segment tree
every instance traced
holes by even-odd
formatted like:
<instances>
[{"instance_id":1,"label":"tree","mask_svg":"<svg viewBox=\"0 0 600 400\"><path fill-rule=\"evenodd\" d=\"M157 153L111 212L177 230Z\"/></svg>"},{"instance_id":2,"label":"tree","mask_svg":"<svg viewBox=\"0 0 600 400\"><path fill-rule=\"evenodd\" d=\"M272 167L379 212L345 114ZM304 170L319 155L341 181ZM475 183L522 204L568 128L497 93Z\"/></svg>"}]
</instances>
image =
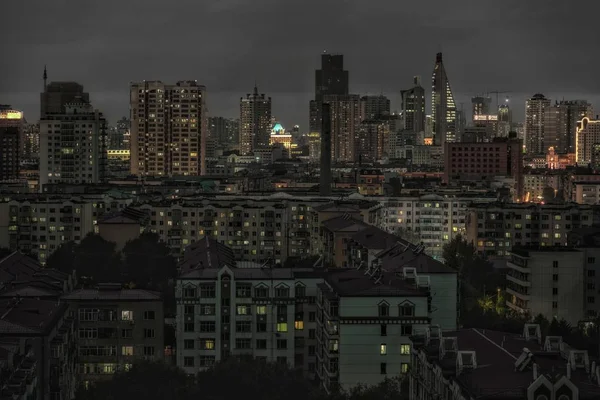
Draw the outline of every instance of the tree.
<instances>
[{"instance_id":1,"label":"tree","mask_svg":"<svg viewBox=\"0 0 600 400\"><path fill-rule=\"evenodd\" d=\"M239 358L231 357L225 361L219 363L197 375L197 386L204 400L235 400L242 398L273 400L307 400L320 399L323 395L319 388L302 376L301 371L293 370L284 364L263 362L247 358L237 359Z\"/></svg>"},{"instance_id":2,"label":"tree","mask_svg":"<svg viewBox=\"0 0 600 400\"><path fill-rule=\"evenodd\" d=\"M547 186L543 189L542 193L542 197L544 202L549 203L547 202L551 202L555 199L556 191L552 187Z\"/></svg>"},{"instance_id":3,"label":"tree","mask_svg":"<svg viewBox=\"0 0 600 400\"><path fill-rule=\"evenodd\" d=\"M118 253L115 252L116 244L105 240L97 234L88 234L74 249L74 268L78 276L91 282L99 283L106 282L122 282L122 276L121 265Z\"/></svg>"},{"instance_id":4,"label":"tree","mask_svg":"<svg viewBox=\"0 0 600 400\"><path fill-rule=\"evenodd\" d=\"M46 267L53 268L66 273L70 274L76 269L75 264L75 250L77 246L76 242L71 241L63 244L50 255L46 263Z\"/></svg>"},{"instance_id":5,"label":"tree","mask_svg":"<svg viewBox=\"0 0 600 400\"><path fill-rule=\"evenodd\" d=\"M127 281L133 283L138 287L162 290L176 278L177 270L177 263L170 250L165 243L160 241L159 235L155 233L142 233L140 237L127 243L122 252L124 263L124 270Z\"/></svg>"},{"instance_id":6,"label":"tree","mask_svg":"<svg viewBox=\"0 0 600 400\"><path fill-rule=\"evenodd\" d=\"M97 383L91 388L87 390L83 389L79 390L76 396L76 400L128 400L133 399L156 400L169 400L174 399L189 400L201 398L194 393L195 389L189 377L181 370L161 362L139 361L130 370L116 373L112 380Z\"/></svg>"},{"instance_id":7,"label":"tree","mask_svg":"<svg viewBox=\"0 0 600 400\"><path fill-rule=\"evenodd\" d=\"M414 244L418 244L421 242L421 238L420 234L414 231L405 229L403 228L399 228L395 231L394 235L398 236L403 239L409 242Z\"/></svg>"},{"instance_id":8,"label":"tree","mask_svg":"<svg viewBox=\"0 0 600 400\"><path fill-rule=\"evenodd\" d=\"M382 382L380 384L371 386L359 385L344 393L343 398L350 400L401 400L409 398L409 385L408 387L409 380L405 377L395 377L393 378L387 378Z\"/></svg>"}]
</instances>

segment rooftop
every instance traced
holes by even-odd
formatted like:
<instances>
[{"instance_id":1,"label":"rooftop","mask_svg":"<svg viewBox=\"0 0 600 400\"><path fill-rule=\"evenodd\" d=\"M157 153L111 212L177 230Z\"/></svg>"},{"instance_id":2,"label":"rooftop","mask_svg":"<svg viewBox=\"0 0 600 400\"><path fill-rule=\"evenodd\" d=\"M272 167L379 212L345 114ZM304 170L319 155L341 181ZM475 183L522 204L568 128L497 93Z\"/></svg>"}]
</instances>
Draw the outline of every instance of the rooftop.
<instances>
[{"instance_id":1,"label":"rooftop","mask_svg":"<svg viewBox=\"0 0 600 400\"><path fill-rule=\"evenodd\" d=\"M325 275L325 280L331 287L336 294L340 296L359 297L379 297L383 296L414 297L420 297L427 296L429 291L417 288L414 284L397 278L384 277L379 284L372 278L364 273L364 271L356 269L340 269L329 270Z\"/></svg>"},{"instance_id":2,"label":"rooftop","mask_svg":"<svg viewBox=\"0 0 600 400\"><path fill-rule=\"evenodd\" d=\"M129 289L121 288L120 284L103 284L98 286L98 288L88 289L79 289L63 296L62 299L68 301L150 301L161 301L162 298L160 293L142 289Z\"/></svg>"},{"instance_id":3,"label":"rooftop","mask_svg":"<svg viewBox=\"0 0 600 400\"><path fill-rule=\"evenodd\" d=\"M179 265L180 271L184 274L196 268L219 268L226 265L235 267L236 263L233 252L230 248L214 239L205 236L198 241L186 247L184 255L184 259Z\"/></svg>"},{"instance_id":4,"label":"rooftop","mask_svg":"<svg viewBox=\"0 0 600 400\"><path fill-rule=\"evenodd\" d=\"M68 306L57 301L51 300L43 300L31 298L14 298L12 299L0 299L0 336L29 335L36 335L45 334L53 324L58 315L62 315L66 310Z\"/></svg>"}]
</instances>

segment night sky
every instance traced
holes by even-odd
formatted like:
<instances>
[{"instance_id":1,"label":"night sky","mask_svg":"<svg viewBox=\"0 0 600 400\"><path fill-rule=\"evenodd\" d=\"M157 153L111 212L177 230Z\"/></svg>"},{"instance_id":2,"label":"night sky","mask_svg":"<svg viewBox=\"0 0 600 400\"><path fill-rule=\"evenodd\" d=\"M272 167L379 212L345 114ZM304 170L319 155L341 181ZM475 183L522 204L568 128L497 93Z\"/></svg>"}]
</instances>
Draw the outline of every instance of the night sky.
<instances>
[{"instance_id":1,"label":"night sky","mask_svg":"<svg viewBox=\"0 0 600 400\"><path fill-rule=\"evenodd\" d=\"M446 69L458 102L470 109L470 97L481 92L497 90L509 91L515 120L523 120L525 98L539 91L552 99L586 99L594 104L595 113L600 113L600 33L597 16L600 11L600 0L504 0L500 1L440 0L346 0L115 0L93 1L71 0L14 0L2 2L0 76L0 102L24 110L30 122L37 120L44 63L48 66L49 81L78 81L89 92L94 106L104 112L111 122L128 113L129 81L156 80L173 83L177 80L195 79L207 86L209 114L230 117L239 116L239 97L251 91L256 80L260 90L273 98L273 114L287 127L297 123L305 130L308 122L308 103L314 92L314 70L318 68L322 50L344 54L346 67L350 72L351 93L389 95L394 110L400 108L399 91L410 86L413 75L420 75L428 93L436 52L443 51Z\"/></svg>"}]
</instances>

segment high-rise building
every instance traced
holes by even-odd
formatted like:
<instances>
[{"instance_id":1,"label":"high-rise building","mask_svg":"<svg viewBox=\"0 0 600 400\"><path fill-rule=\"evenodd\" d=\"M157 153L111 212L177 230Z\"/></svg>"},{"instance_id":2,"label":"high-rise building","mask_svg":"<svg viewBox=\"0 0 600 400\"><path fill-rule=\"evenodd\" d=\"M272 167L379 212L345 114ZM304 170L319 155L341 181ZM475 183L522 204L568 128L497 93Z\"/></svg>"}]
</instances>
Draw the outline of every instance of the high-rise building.
<instances>
[{"instance_id":1,"label":"high-rise building","mask_svg":"<svg viewBox=\"0 0 600 400\"><path fill-rule=\"evenodd\" d=\"M508 137L509 133L512 129L512 111L508 104L501 104L498 109L498 117L497 136L502 137Z\"/></svg>"},{"instance_id":2,"label":"high-rise building","mask_svg":"<svg viewBox=\"0 0 600 400\"><path fill-rule=\"evenodd\" d=\"M420 77L416 76L413 81L414 86L410 89L404 90L401 91L402 103L402 113L404 120L404 129L415 133L424 132L425 130L425 89L421 86Z\"/></svg>"},{"instance_id":3,"label":"high-rise building","mask_svg":"<svg viewBox=\"0 0 600 400\"><path fill-rule=\"evenodd\" d=\"M585 117L593 118L592 106L587 101L583 100L567 101L563 100L554 104L546 109L544 117L545 141L545 148L554 147L556 152L560 154L575 153L577 123Z\"/></svg>"},{"instance_id":4,"label":"high-rise building","mask_svg":"<svg viewBox=\"0 0 600 400\"><path fill-rule=\"evenodd\" d=\"M357 157L360 162L374 162L383 158L384 157L389 155L390 141L390 120L376 119L369 120L363 120L360 125L359 130L357 153Z\"/></svg>"},{"instance_id":5,"label":"high-rise building","mask_svg":"<svg viewBox=\"0 0 600 400\"><path fill-rule=\"evenodd\" d=\"M268 147L270 138L272 124L271 121L271 98L259 93L256 85L252 94L247 94L245 98L240 98L240 122L239 139L240 153L243 155L251 154L254 150Z\"/></svg>"},{"instance_id":6,"label":"high-rise building","mask_svg":"<svg viewBox=\"0 0 600 400\"><path fill-rule=\"evenodd\" d=\"M209 117L208 122L209 120L208 127L209 128L208 135L210 139L215 139L220 147L237 147L239 143L240 132L239 131L239 120L235 119L220 117Z\"/></svg>"},{"instance_id":7,"label":"high-rise building","mask_svg":"<svg viewBox=\"0 0 600 400\"><path fill-rule=\"evenodd\" d=\"M349 94L349 72L344 70L343 61L343 55L334 55L325 53L321 55L321 69L315 71L315 99L310 102L309 134L314 138L320 137L322 117L321 116L321 103L325 95L339 95L341 96Z\"/></svg>"},{"instance_id":8,"label":"high-rise building","mask_svg":"<svg viewBox=\"0 0 600 400\"><path fill-rule=\"evenodd\" d=\"M576 162L581 165L586 165L592 162L595 147L600 141L600 120L593 120L585 116L577 125L576 138Z\"/></svg>"},{"instance_id":9,"label":"high-rise building","mask_svg":"<svg viewBox=\"0 0 600 400\"><path fill-rule=\"evenodd\" d=\"M40 159L39 170L39 186L42 191L45 184L52 183L99 183L105 178L107 159L107 127L105 118L100 111L94 109L89 100L89 94L83 91L83 86L74 82L54 82L47 84L47 74L44 70L44 91L41 95L41 114L39 126Z\"/></svg>"},{"instance_id":10,"label":"high-rise building","mask_svg":"<svg viewBox=\"0 0 600 400\"><path fill-rule=\"evenodd\" d=\"M145 81L131 84L130 93L131 127L131 174L142 176L201 175L205 173L205 143L207 134L206 103L205 104L206 88L195 81L179 81L174 85L165 84L160 81Z\"/></svg>"},{"instance_id":11,"label":"high-rise building","mask_svg":"<svg viewBox=\"0 0 600 400\"><path fill-rule=\"evenodd\" d=\"M363 96L361 99L361 120L370 120L377 119L383 116L386 116L390 114L390 100L386 96L381 95L377 96Z\"/></svg>"},{"instance_id":12,"label":"high-rise building","mask_svg":"<svg viewBox=\"0 0 600 400\"><path fill-rule=\"evenodd\" d=\"M549 146L546 146L545 139L545 132L544 125L546 108L550 106L550 100L543 95L538 93L526 101L525 120L525 148L527 153L533 155L544 154Z\"/></svg>"},{"instance_id":13,"label":"high-rise building","mask_svg":"<svg viewBox=\"0 0 600 400\"><path fill-rule=\"evenodd\" d=\"M19 158L23 155L21 146L20 144L23 140L25 124L22 112L14 109L6 105L0 105L0 180L14 180L19 178Z\"/></svg>"},{"instance_id":14,"label":"high-rise building","mask_svg":"<svg viewBox=\"0 0 600 400\"><path fill-rule=\"evenodd\" d=\"M438 145L442 146L447 142L455 142L457 134L457 110L454 98L442 59L442 53L437 53L436 60L432 77L432 111L433 125L434 145Z\"/></svg>"},{"instance_id":15,"label":"high-rise building","mask_svg":"<svg viewBox=\"0 0 600 400\"><path fill-rule=\"evenodd\" d=\"M491 98L482 96L477 96L472 98L472 114L474 118L477 115L489 115L490 113Z\"/></svg>"},{"instance_id":16,"label":"high-rise building","mask_svg":"<svg viewBox=\"0 0 600 400\"><path fill-rule=\"evenodd\" d=\"M356 150L358 142L358 134L360 127L361 118L360 111L360 95L327 95L323 97L323 102L330 104L331 134L331 140L332 162L355 162L358 158Z\"/></svg>"},{"instance_id":17,"label":"high-rise building","mask_svg":"<svg viewBox=\"0 0 600 400\"><path fill-rule=\"evenodd\" d=\"M24 141L21 147L23 150L23 155L22 159L39 159L40 134L40 130L39 123L34 124L26 124L24 131Z\"/></svg>"}]
</instances>

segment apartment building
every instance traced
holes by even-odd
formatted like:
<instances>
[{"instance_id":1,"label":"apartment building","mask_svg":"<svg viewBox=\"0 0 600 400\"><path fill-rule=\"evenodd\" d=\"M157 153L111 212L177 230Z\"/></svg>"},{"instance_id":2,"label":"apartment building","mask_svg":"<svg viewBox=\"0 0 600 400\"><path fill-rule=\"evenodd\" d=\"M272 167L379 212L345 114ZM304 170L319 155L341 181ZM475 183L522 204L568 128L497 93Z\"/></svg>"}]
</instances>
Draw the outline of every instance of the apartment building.
<instances>
[{"instance_id":1,"label":"apartment building","mask_svg":"<svg viewBox=\"0 0 600 400\"><path fill-rule=\"evenodd\" d=\"M78 242L91 232L96 232L96 225L99 219L105 214L122 210L133 200L128 197L119 198L106 195L73 196L53 196L16 196L0 200L0 246L6 248L34 255L44 264L50 254L62 244L71 241Z\"/></svg>"},{"instance_id":2,"label":"apartment building","mask_svg":"<svg viewBox=\"0 0 600 400\"><path fill-rule=\"evenodd\" d=\"M548 171L544 171L543 173L537 173L534 169L532 172L523 175L523 201L541 202L544 198L544 190L547 188L552 188L557 196L562 189L563 180L561 174L552 173L548 173Z\"/></svg>"},{"instance_id":3,"label":"apartment building","mask_svg":"<svg viewBox=\"0 0 600 400\"><path fill-rule=\"evenodd\" d=\"M130 149L131 173L140 176L170 176L175 175L184 176L203 175L205 171L205 161L206 141L208 133L206 110L206 88L195 81L179 81L174 84L166 84L160 81L145 81L130 84L130 99L131 121Z\"/></svg>"},{"instance_id":4,"label":"apartment building","mask_svg":"<svg viewBox=\"0 0 600 400\"><path fill-rule=\"evenodd\" d=\"M436 326L431 326L421 335L414 335L409 378L410 391L408 399L413 400L467 400L477 398L494 398L506 400L591 400L600 398L600 368L591 360L587 350L580 350L564 342L562 336L549 336L542 338L540 326L536 324L524 324L522 335L497 331L473 329L462 329L444 334Z\"/></svg>"},{"instance_id":5,"label":"apartment building","mask_svg":"<svg viewBox=\"0 0 600 400\"><path fill-rule=\"evenodd\" d=\"M465 235L465 223L470 204L474 202L480 203L493 202L498 198L496 194L461 193L444 195L428 194L412 196L390 197L381 200L383 216L380 226L385 231L398 234L408 240L422 242L425 246L425 252L438 260L442 260L443 246L459 234Z\"/></svg>"},{"instance_id":6,"label":"apartment building","mask_svg":"<svg viewBox=\"0 0 600 400\"><path fill-rule=\"evenodd\" d=\"M295 270L287 268L241 268L234 266L236 262L221 255L224 250L216 245L215 241L202 239L211 242L203 252L187 260L186 268L178 279L176 288L177 310L177 364L191 375L229 356L251 355L258 359L286 364L291 367L301 369L311 376L316 371L316 309L314 305L316 296L316 286L320 276L311 271Z\"/></svg>"},{"instance_id":7,"label":"apartment building","mask_svg":"<svg viewBox=\"0 0 600 400\"><path fill-rule=\"evenodd\" d=\"M62 296L62 300L69 304L78 322L77 343L77 367L81 382L86 387L91 383L112 378L112 374L120 370L128 370L138 359L158 360L164 358L164 315L162 298L159 293L138 289L123 289L120 284L102 284L94 289L80 289Z\"/></svg>"},{"instance_id":8,"label":"apartment building","mask_svg":"<svg viewBox=\"0 0 600 400\"><path fill-rule=\"evenodd\" d=\"M567 320L571 325L576 325L586 317L586 273L585 252L579 251L569 247L514 247L510 253L510 259L507 264L508 270L506 277L507 281L507 297L506 304L511 309L534 316L541 313L549 319L555 318Z\"/></svg>"},{"instance_id":9,"label":"apartment building","mask_svg":"<svg viewBox=\"0 0 600 400\"><path fill-rule=\"evenodd\" d=\"M317 310L317 374L322 385L329 392L339 387L347 390L360 383L370 385L378 384L386 378L408 373L410 361L411 343L409 336L426 327L430 322L429 288L426 282L404 280L391 275L387 275L380 269L373 268L361 269L353 269L332 271L326 274L323 282L318 285Z\"/></svg>"},{"instance_id":10,"label":"apartment building","mask_svg":"<svg viewBox=\"0 0 600 400\"><path fill-rule=\"evenodd\" d=\"M510 249L514 246L566 246L568 233L574 229L592 225L594 217L594 212L591 206L572 203L560 204L504 203L497 202L485 204L474 204L470 207L466 222L466 239L475 245L477 251L492 257L503 257L510 256Z\"/></svg>"},{"instance_id":11,"label":"apartment building","mask_svg":"<svg viewBox=\"0 0 600 400\"><path fill-rule=\"evenodd\" d=\"M67 304L49 300L16 297L11 299L6 298L0 299L0 378L0 399L69 400L73 398L77 387L76 372L73 367L76 355L73 349L75 330L74 318L69 317Z\"/></svg>"},{"instance_id":12,"label":"apartment building","mask_svg":"<svg viewBox=\"0 0 600 400\"><path fill-rule=\"evenodd\" d=\"M581 204L595 205L600 204L600 182L572 182L572 201Z\"/></svg>"}]
</instances>

